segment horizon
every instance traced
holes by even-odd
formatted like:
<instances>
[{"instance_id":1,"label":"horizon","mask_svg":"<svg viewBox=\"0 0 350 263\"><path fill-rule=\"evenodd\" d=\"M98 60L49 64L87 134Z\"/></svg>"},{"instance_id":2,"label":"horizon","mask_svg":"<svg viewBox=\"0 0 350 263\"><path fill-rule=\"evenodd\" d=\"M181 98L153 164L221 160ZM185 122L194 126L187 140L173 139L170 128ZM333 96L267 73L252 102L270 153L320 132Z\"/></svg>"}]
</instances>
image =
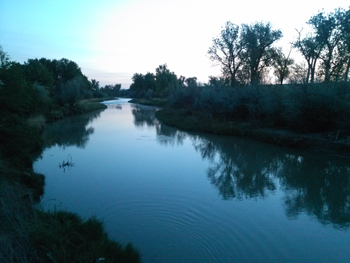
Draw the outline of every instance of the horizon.
<instances>
[{"instance_id":1,"label":"horizon","mask_svg":"<svg viewBox=\"0 0 350 263\"><path fill-rule=\"evenodd\" d=\"M0 45L13 61L21 63L37 58L57 59L66 58L77 63L83 72L90 80L95 79L103 86L109 84L121 84L123 89L129 88L132 76L136 73L154 72L159 65L167 64L169 69L178 76L197 77L198 81L207 83L209 76L218 76L221 68L213 66L207 54L213 38L217 37L227 20L238 25L259 22L270 22L274 29L280 29L283 34L282 40L277 41L276 46L282 46L286 53L290 44L297 36L295 29L307 28L306 22L314 15L321 11L328 13L338 8L349 9L348 2L341 0L329 3L323 0L315 4L298 1L285 12L285 8L277 8L278 2L272 0L265 2L256 1L238 4L227 0L208 1L204 3L194 0L172 0L168 1L152 0L115 1L109 0L102 2L94 0L86 1L80 0L72 2L66 0L45 2L37 1L5 0L0 3L0 10L7 10L0 16ZM296 58L300 56L295 49L290 57Z\"/></svg>"}]
</instances>

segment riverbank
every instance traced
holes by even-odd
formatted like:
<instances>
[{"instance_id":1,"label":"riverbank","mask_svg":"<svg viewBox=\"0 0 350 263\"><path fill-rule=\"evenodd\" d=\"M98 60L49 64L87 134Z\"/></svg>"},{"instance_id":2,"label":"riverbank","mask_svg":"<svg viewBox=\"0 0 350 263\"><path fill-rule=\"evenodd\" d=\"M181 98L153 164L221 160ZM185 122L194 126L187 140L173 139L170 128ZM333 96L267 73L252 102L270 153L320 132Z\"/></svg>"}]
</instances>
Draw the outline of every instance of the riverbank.
<instances>
[{"instance_id":1,"label":"riverbank","mask_svg":"<svg viewBox=\"0 0 350 263\"><path fill-rule=\"evenodd\" d=\"M140 262L140 254L131 244L123 245L109 239L103 227L103 222L93 217L86 220L71 212L55 210L51 211L43 211L38 204L43 193L45 182L45 176L34 172L32 166L34 160L40 156L43 145L41 136L46 122L50 122L70 116L105 109L106 105L99 103L110 98L81 100L73 107L63 107L43 115L33 116L25 120L17 118L11 124L0 127L0 220L0 262L94 262L99 258L105 258L107 262Z\"/></svg>"},{"instance_id":2,"label":"riverbank","mask_svg":"<svg viewBox=\"0 0 350 263\"><path fill-rule=\"evenodd\" d=\"M211 133L221 135L240 136L252 138L261 141L274 144L285 147L298 148L321 151L340 155L350 156L350 136L349 131L341 130L323 133L310 133L308 134L292 132L287 130L264 126L258 123L240 122L226 121L208 117L203 115L199 112L184 110L185 109L175 110L167 107L156 112L156 117L164 124L188 131Z\"/></svg>"}]
</instances>

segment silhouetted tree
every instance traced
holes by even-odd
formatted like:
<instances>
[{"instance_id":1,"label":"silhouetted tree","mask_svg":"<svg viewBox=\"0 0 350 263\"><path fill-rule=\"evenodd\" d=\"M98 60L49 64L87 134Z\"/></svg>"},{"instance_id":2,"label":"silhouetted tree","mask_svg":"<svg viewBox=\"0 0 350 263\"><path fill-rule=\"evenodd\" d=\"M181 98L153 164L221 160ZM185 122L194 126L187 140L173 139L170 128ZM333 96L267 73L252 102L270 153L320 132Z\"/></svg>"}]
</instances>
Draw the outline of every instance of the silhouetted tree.
<instances>
[{"instance_id":1,"label":"silhouetted tree","mask_svg":"<svg viewBox=\"0 0 350 263\"><path fill-rule=\"evenodd\" d=\"M326 15L324 12L321 12L311 18L307 23L311 26L315 33L316 39L323 48L320 56L322 73L324 76L324 81L327 82L331 81L332 76L339 75L339 70L345 62L349 55L343 47L344 42L346 35L343 29L346 28L346 23L350 21L346 21L347 19L347 12L350 12L340 8Z\"/></svg>"},{"instance_id":2,"label":"silhouetted tree","mask_svg":"<svg viewBox=\"0 0 350 263\"><path fill-rule=\"evenodd\" d=\"M243 47L241 43L239 32L239 26L235 25L230 22L226 22L225 26L218 37L213 38L212 45L209 49L208 52L210 59L216 64L220 65L222 72L223 76L229 80L230 86L236 86L240 83L237 79L237 73L241 68L243 64L245 58L243 56Z\"/></svg>"},{"instance_id":3,"label":"silhouetted tree","mask_svg":"<svg viewBox=\"0 0 350 263\"><path fill-rule=\"evenodd\" d=\"M275 51L273 55L273 60L272 65L274 69L274 74L277 78L278 82L282 85L284 80L289 76L290 72L290 67L294 62L294 60L290 58L291 50L289 52L287 56L283 53L281 48L277 48L279 49L275 49Z\"/></svg>"},{"instance_id":4,"label":"silhouetted tree","mask_svg":"<svg viewBox=\"0 0 350 263\"><path fill-rule=\"evenodd\" d=\"M273 43L278 40L282 37L282 32L279 30L273 30L270 23L265 24L261 22L256 23L251 25L243 24L241 28L241 44L243 47L243 56L245 59L247 66L249 70L250 80L251 83L259 83L264 68L271 65L273 57L273 52L274 48L272 46Z\"/></svg>"}]
</instances>

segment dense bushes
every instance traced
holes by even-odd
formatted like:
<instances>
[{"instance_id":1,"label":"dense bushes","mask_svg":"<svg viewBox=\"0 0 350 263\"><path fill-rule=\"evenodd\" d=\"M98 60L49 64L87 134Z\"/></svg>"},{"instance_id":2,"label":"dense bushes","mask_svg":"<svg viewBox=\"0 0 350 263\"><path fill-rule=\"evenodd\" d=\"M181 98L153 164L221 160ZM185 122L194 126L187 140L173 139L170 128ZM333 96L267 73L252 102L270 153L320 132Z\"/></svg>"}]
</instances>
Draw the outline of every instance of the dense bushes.
<instances>
[{"instance_id":1,"label":"dense bushes","mask_svg":"<svg viewBox=\"0 0 350 263\"><path fill-rule=\"evenodd\" d=\"M174 90L169 97L169 103L174 108L183 108L189 111L195 111L208 116L225 120L236 121L240 121L259 122L260 124L284 127L304 132L317 132L335 129L342 129L349 128L348 124L350 120L350 83L335 83L333 84L291 85L271 85L251 86L235 88L193 87L187 87Z\"/></svg>"}]
</instances>

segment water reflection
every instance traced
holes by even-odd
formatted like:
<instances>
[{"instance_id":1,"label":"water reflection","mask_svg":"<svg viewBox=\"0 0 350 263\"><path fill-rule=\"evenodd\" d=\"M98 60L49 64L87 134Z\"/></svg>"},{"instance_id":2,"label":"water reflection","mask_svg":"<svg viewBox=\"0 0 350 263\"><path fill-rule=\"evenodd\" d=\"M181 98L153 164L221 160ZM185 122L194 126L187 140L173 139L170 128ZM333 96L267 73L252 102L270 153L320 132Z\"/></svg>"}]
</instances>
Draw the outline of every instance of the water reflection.
<instances>
[{"instance_id":1,"label":"water reflection","mask_svg":"<svg viewBox=\"0 0 350 263\"><path fill-rule=\"evenodd\" d=\"M164 125L155 118L155 113L158 109L154 107L135 104L131 104L133 117L134 117L134 122L135 126L139 128L146 127L151 127L155 128L157 136L157 142L163 145L167 146L171 146L177 144L182 144L184 139L187 137L187 133L178 130L168 126Z\"/></svg>"},{"instance_id":2,"label":"water reflection","mask_svg":"<svg viewBox=\"0 0 350 263\"><path fill-rule=\"evenodd\" d=\"M302 213L314 216L323 224L331 223L338 227L345 228L349 227L350 221L350 167L346 162L324 161L331 158L326 156L318 158L312 154L299 155L287 154L286 150L252 142L237 142L233 145L217 137L211 139L197 137L194 145L203 157L213 161L213 165L208 168L207 175L213 185L217 187L223 199L262 198L266 197L268 193L272 193L276 190L277 182L284 192L284 203L286 214L291 219L297 218Z\"/></svg>"},{"instance_id":3,"label":"water reflection","mask_svg":"<svg viewBox=\"0 0 350 263\"><path fill-rule=\"evenodd\" d=\"M227 140L221 140L220 137L214 137L211 139L203 137L196 137L194 144L195 149L201 153L202 158L211 160L212 164L207 171L207 175L212 184L217 187L221 196L226 200L236 198L240 200L244 198L264 198L270 192L276 191L276 183L274 182L275 174L279 171L279 166L274 162L275 154L266 150L258 145L247 145L247 141L238 141L233 145Z\"/></svg>"},{"instance_id":4,"label":"water reflection","mask_svg":"<svg viewBox=\"0 0 350 263\"><path fill-rule=\"evenodd\" d=\"M45 129L43 134L44 148L48 148L57 145L61 147L76 146L80 148L85 148L89 139L89 136L94 133L93 127L87 127L92 121L100 116L100 111L77 116L74 116L70 118L66 118L58 122L53 123L48 125Z\"/></svg>"},{"instance_id":5,"label":"water reflection","mask_svg":"<svg viewBox=\"0 0 350 263\"><path fill-rule=\"evenodd\" d=\"M144 106L143 105L131 104L132 112L132 113L134 117L134 123L136 127L145 127L143 126L153 127L159 124L160 123L156 120L155 115L156 108L152 107Z\"/></svg>"},{"instance_id":6,"label":"water reflection","mask_svg":"<svg viewBox=\"0 0 350 263\"><path fill-rule=\"evenodd\" d=\"M219 193L224 200L255 198L265 198L276 191L277 187L281 188L284 194L283 203L288 218L295 219L302 213L316 218L323 224L331 224L339 228L348 228L350 224L350 165L344 160L335 159L328 156L319 156L309 153L292 152L292 150L259 143L238 138L234 140L224 136L198 135L182 132L162 124L154 118L155 108L133 105L134 124L138 127L145 125L156 128L158 142L165 146L180 144L187 138L191 140L195 149L201 154L202 158L210 161L210 165L207 170L207 176L210 182L218 189Z\"/></svg>"},{"instance_id":7,"label":"water reflection","mask_svg":"<svg viewBox=\"0 0 350 263\"><path fill-rule=\"evenodd\" d=\"M300 213L306 213L315 216L321 223L326 224L331 222L340 227L349 227L350 221L350 166L345 164L340 164L333 161L326 161L323 159L316 159L308 157L302 158L286 154L282 160L284 168L279 175L280 183L285 193L284 202L287 216L291 218L297 218Z\"/></svg>"}]
</instances>

